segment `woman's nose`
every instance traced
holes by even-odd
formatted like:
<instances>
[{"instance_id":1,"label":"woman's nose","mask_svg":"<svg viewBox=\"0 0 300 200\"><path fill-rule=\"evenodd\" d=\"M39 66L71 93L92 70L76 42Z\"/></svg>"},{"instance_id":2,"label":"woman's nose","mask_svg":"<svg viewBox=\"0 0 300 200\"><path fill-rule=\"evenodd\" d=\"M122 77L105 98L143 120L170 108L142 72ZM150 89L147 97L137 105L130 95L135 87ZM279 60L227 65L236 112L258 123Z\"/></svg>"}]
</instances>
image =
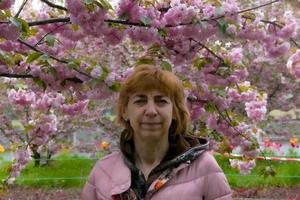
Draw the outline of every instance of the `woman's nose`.
<instances>
[{"instance_id":1,"label":"woman's nose","mask_svg":"<svg viewBox=\"0 0 300 200\"><path fill-rule=\"evenodd\" d=\"M149 117L155 117L157 115L157 111L156 106L154 102L149 101L146 106L145 109L145 115Z\"/></svg>"}]
</instances>

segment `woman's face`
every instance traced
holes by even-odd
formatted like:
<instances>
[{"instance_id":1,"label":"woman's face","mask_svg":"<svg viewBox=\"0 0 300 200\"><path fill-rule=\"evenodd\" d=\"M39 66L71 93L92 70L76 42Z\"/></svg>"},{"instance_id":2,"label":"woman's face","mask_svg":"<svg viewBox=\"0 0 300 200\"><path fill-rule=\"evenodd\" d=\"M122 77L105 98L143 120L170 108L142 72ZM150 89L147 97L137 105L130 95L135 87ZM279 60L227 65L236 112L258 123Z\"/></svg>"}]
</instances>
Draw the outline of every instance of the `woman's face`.
<instances>
[{"instance_id":1,"label":"woman's face","mask_svg":"<svg viewBox=\"0 0 300 200\"><path fill-rule=\"evenodd\" d=\"M129 98L128 104L125 108L125 112L123 114L123 118L130 121L130 124L134 131L134 137L141 139L157 139L168 138L168 133L170 126L172 122L173 114L173 105L171 99L158 90L154 90L147 92L139 92L132 94Z\"/></svg>"}]
</instances>

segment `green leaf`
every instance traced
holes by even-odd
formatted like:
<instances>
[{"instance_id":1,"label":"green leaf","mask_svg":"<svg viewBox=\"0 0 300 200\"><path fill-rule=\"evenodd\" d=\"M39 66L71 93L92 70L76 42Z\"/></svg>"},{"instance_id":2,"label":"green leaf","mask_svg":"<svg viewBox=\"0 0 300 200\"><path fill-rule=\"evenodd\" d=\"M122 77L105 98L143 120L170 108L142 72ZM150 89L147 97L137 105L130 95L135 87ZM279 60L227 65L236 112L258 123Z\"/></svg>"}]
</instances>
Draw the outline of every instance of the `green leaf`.
<instances>
[{"instance_id":1,"label":"green leaf","mask_svg":"<svg viewBox=\"0 0 300 200\"><path fill-rule=\"evenodd\" d=\"M14 65L15 64L15 60L8 54L1 54L0 52L0 60L4 62L9 65Z\"/></svg>"},{"instance_id":2,"label":"green leaf","mask_svg":"<svg viewBox=\"0 0 300 200\"><path fill-rule=\"evenodd\" d=\"M97 2L104 8L109 10L113 10L113 8L110 3L106 0L99 0L95 1Z\"/></svg>"},{"instance_id":3,"label":"green leaf","mask_svg":"<svg viewBox=\"0 0 300 200\"><path fill-rule=\"evenodd\" d=\"M48 54L44 54L39 58L43 61L48 61L49 57L49 55Z\"/></svg>"},{"instance_id":4,"label":"green leaf","mask_svg":"<svg viewBox=\"0 0 300 200\"><path fill-rule=\"evenodd\" d=\"M218 20L217 19L219 29L222 35L225 35L226 34L226 30L228 26L228 24L223 18Z\"/></svg>"},{"instance_id":5,"label":"green leaf","mask_svg":"<svg viewBox=\"0 0 300 200\"><path fill-rule=\"evenodd\" d=\"M142 16L140 19L141 22L146 26L147 26L151 25L152 21L151 19L146 16Z\"/></svg>"},{"instance_id":6,"label":"green leaf","mask_svg":"<svg viewBox=\"0 0 300 200\"><path fill-rule=\"evenodd\" d=\"M103 71L103 72L100 78L103 80L108 76L110 71L107 67L103 66L101 66L101 67Z\"/></svg>"},{"instance_id":7,"label":"green leaf","mask_svg":"<svg viewBox=\"0 0 300 200\"><path fill-rule=\"evenodd\" d=\"M258 173L259 175L265 177L263 178L268 178L266 177L270 176L274 177L276 174L276 173L272 166L265 166L264 168L260 169Z\"/></svg>"},{"instance_id":8,"label":"green leaf","mask_svg":"<svg viewBox=\"0 0 300 200\"><path fill-rule=\"evenodd\" d=\"M53 35L47 35L44 39L44 40L48 46L52 46L50 47L54 46L56 39L57 38Z\"/></svg>"},{"instance_id":9,"label":"green leaf","mask_svg":"<svg viewBox=\"0 0 300 200\"><path fill-rule=\"evenodd\" d=\"M16 83L14 86L14 88L18 90L19 89L27 89L28 87L28 86L22 83Z\"/></svg>"},{"instance_id":10,"label":"green leaf","mask_svg":"<svg viewBox=\"0 0 300 200\"><path fill-rule=\"evenodd\" d=\"M129 18L129 14L127 12L123 12L125 13L121 13L123 14L121 15L120 16L118 19L123 21L127 21Z\"/></svg>"},{"instance_id":11,"label":"green leaf","mask_svg":"<svg viewBox=\"0 0 300 200\"><path fill-rule=\"evenodd\" d=\"M47 86L45 82L43 82L40 78L34 77L36 78L33 78L34 83L36 84L44 90L48 87Z\"/></svg>"},{"instance_id":12,"label":"green leaf","mask_svg":"<svg viewBox=\"0 0 300 200\"><path fill-rule=\"evenodd\" d=\"M159 33L161 37L166 37L168 32L167 33L167 28L160 28L159 30L158 28L158 33Z\"/></svg>"},{"instance_id":13,"label":"green leaf","mask_svg":"<svg viewBox=\"0 0 300 200\"><path fill-rule=\"evenodd\" d=\"M27 34L31 32L30 31L28 23L24 20L20 18L11 17L10 20L11 23L17 27L18 27L18 29Z\"/></svg>"},{"instance_id":14,"label":"green leaf","mask_svg":"<svg viewBox=\"0 0 300 200\"><path fill-rule=\"evenodd\" d=\"M141 57L137 60L136 65L149 64L155 64L155 60L154 62L153 58L144 56L142 57Z\"/></svg>"},{"instance_id":15,"label":"green leaf","mask_svg":"<svg viewBox=\"0 0 300 200\"><path fill-rule=\"evenodd\" d=\"M286 95L285 99L287 100L293 98L295 96L291 93L290 93Z\"/></svg>"},{"instance_id":16,"label":"green leaf","mask_svg":"<svg viewBox=\"0 0 300 200\"><path fill-rule=\"evenodd\" d=\"M199 57L196 57L193 63L194 67L195 67L199 70L201 70L207 63L207 61L206 60Z\"/></svg>"},{"instance_id":17,"label":"green leaf","mask_svg":"<svg viewBox=\"0 0 300 200\"><path fill-rule=\"evenodd\" d=\"M239 87L239 90L242 92L247 92L248 91L248 87L244 85L243 85Z\"/></svg>"},{"instance_id":18,"label":"green leaf","mask_svg":"<svg viewBox=\"0 0 300 200\"><path fill-rule=\"evenodd\" d=\"M80 29L80 26L75 24L72 24L72 31L76 32L77 31Z\"/></svg>"},{"instance_id":19,"label":"green leaf","mask_svg":"<svg viewBox=\"0 0 300 200\"><path fill-rule=\"evenodd\" d=\"M193 24L196 25L194 24L199 24L199 20L197 19L192 19L192 24Z\"/></svg>"},{"instance_id":20,"label":"green leaf","mask_svg":"<svg viewBox=\"0 0 300 200\"><path fill-rule=\"evenodd\" d=\"M18 120L13 120L12 119L11 124L14 129L21 130L23 131L25 129L22 123Z\"/></svg>"},{"instance_id":21,"label":"green leaf","mask_svg":"<svg viewBox=\"0 0 300 200\"><path fill-rule=\"evenodd\" d=\"M29 26L27 22L24 20L20 18L17 18L17 19L21 25L21 28L22 32L26 33L27 35L30 31Z\"/></svg>"},{"instance_id":22,"label":"green leaf","mask_svg":"<svg viewBox=\"0 0 300 200\"><path fill-rule=\"evenodd\" d=\"M215 10L215 16L218 16L223 14L224 13L224 9L221 7L216 7Z\"/></svg>"},{"instance_id":23,"label":"green leaf","mask_svg":"<svg viewBox=\"0 0 300 200\"><path fill-rule=\"evenodd\" d=\"M162 61L161 64L161 68L168 71L172 72L172 65L166 61Z\"/></svg>"},{"instance_id":24,"label":"green leaf","mask_svg":"<svg viewBox=\"0 0 300 200\"><path fill-rule=\"evenodd\" d=\"M103 83L103 80L97 79L91 79L89 83L90 84L92 88L96 88L99 83Z\"/></svg>"},{"instance_id":25,"label":"green leaf","mask_svg":"<svg viewBox=\"0 0 300 200\"><path fill-rule=\"evenodd\" d=\"M119 91L120 87L121 87L120 83L114 83L113 85L109 87L111 90L115 91Z\"/></svg>"},{"instance_id":26,"label":"green leaf","mask_svg":"<svg viewBox=\"0 0 300 200\"><path fill-rule=\"evenodd\" d=\"M210 102L206 104L205 107L204 106L206 112L212 113L217 110L216 109L216 108L214 104Z\"/></svg>"},{"instance_id":27,"label":"green leaf","mask_svg":"<svg viewBox=\"0 0 300 200\"><path fill-rule=\"evenodd\" d=\"M201 26L205 29L208 27L208 23L205 21L200 21Z\"/></svg>"},{"instance_id":28,"label":"green leaf","mask_svg":"<svg viewBox=\"0 0 300 200\"><path fill-rule=\"evenodd\" d=\"M86 6L89 12L93 12L95 9L95 8L94 4L87 4Z\"/></svg>"},{"instance_id":29,"label":"green leaf","mask_svg":"<svg viewBox=\"0 0 300 200\"><path fill-rule=\"evenodd\" d=\"M8 106L5 106L2 112L3 112L4 116L8 118L9 119L11 119L13 116L13 111L12 113L13 107L10 105L6 105Z\"/></svg>"},{"instance_id":30,"label":"green leaf","mask_svg":"<svg viewBox=\"0 0 300 200\"><path fill-rule=\"evenodd\" d=\"M30 132L30 131L34 129L34 126L32 125L25 125L23 132L24 133L26 134Z\"/></svg>"},{"instance_id":31,"label":"green leaf","mask_svg":"<svg viewBox=\"0 0 300 200\"><path fill-rule=\"evenodd\" d=\"M10 21L14 26L18 27L19 30L22 30L22 26L21 22L18 21L20 20L16 19L18 18L12 17L11 16Z\"/></svg>"},{"instance_id":32,"label":"green leaf","mask_svg":"<svg viewBox=\"0 0 300 200\"><path fill-rule=\"evenodd\" d=\"M71 61L67 64L67 66L69 70L73 70L74 68L79 69L80 64L80 60L76 59L75 59Z\"/></svg>"},{"instance_id":33,"label":"green leaf","mask_svg":"<svg viewBox=\"0 0 300 200\"><path fill-rule=\"evenodd\" d=\"M88 5L94 3L94 0L83 0L84 3Z\"/></svg>"},{"instance_id":34,"label":"green leaf","mask_svg":"<svg viewBox=\"0 0 300 200\"><path fill-rule=\"evenodd\" d=\"M39 52L38 52L34 52L29 55L28 56L26 60L26 63L31 63L35 60L37 59L42 55L44 54Z\"/></svg>"},{"instance_id":35,"label":"green leaf","mask_svg":"<svg viewBox=\"0 0 300 200\"><path fill-rule=\"evenodd\" d=\"M50 74L55 78L57 78L57 71L54 67L50 67L49 70Z\"/></svg>"}]
</instances>

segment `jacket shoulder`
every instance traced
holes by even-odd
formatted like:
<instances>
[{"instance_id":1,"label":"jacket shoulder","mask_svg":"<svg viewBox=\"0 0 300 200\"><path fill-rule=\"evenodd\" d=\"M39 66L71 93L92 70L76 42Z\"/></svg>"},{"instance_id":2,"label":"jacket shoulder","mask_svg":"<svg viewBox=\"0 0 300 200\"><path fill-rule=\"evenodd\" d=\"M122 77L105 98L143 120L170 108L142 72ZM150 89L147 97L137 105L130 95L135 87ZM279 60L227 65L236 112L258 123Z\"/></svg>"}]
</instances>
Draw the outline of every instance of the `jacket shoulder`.
<instances>
[{"instance_id":1,"label":"jacket shoulder","mask_svg":"<svg viewBox=\"0 0 300 200\"><path fill-rule=\"evenodd\" d=\"M206 175L212 173L216 173L221 172L223 173L222 169L220 167L214 157L209 151L205 151L204 153L197 158L194 162L194 163L197 167L197 169L201 171Z\"/></svg>"},{"instance_id":2,"label":"jacket shoulder","mask_svg":"<svg viewBox=\"0 0 300 200\"><path fill-rule=\"evenodd\" d=\"M105 156L101 159L97 161L94 167L94 168L98 168L96 169L106 172L108 176L110 173L110 169L112 169L112 165L113 167L115 163L120 161L121 159L122 161L122 154L118 151Z\"/></svg>"},{"instance_id":3,"label":"jacket shoulder","mask_svg":"<svg viewBox=\"0 0 300 200\"><path fill-rule=\"evenodd\" d=\"M201 177L206 176L210 174L219 173L223 173L223 171L222 170L213 156L209 151L205 151L189 165L188 169L193 175L193 177Z\"/></svg>"}]
</instances>

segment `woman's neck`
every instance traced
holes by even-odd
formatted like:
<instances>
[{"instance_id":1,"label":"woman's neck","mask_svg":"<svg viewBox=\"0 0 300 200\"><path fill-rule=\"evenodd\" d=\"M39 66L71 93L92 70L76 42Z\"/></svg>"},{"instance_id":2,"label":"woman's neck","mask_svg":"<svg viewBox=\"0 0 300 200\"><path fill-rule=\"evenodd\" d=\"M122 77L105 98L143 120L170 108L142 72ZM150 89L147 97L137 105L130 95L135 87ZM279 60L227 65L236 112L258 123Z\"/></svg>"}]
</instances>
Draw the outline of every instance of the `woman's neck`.
<instances>
[{"instance_id":1,"label":"woman's neck","mask_svg":"<svg viewBox=\"0 0 300 200\"><path fill-rule=\"evenodd\" d=\"M142 171L146 179L147 179L150 172L159 164L166 154L168 150L169 146L169 144L168 139L156 141L148 142L150 141L140 141L137 139L134 141L135 145L135 163L138 168Z\"/></svg>"}]
</instances>

